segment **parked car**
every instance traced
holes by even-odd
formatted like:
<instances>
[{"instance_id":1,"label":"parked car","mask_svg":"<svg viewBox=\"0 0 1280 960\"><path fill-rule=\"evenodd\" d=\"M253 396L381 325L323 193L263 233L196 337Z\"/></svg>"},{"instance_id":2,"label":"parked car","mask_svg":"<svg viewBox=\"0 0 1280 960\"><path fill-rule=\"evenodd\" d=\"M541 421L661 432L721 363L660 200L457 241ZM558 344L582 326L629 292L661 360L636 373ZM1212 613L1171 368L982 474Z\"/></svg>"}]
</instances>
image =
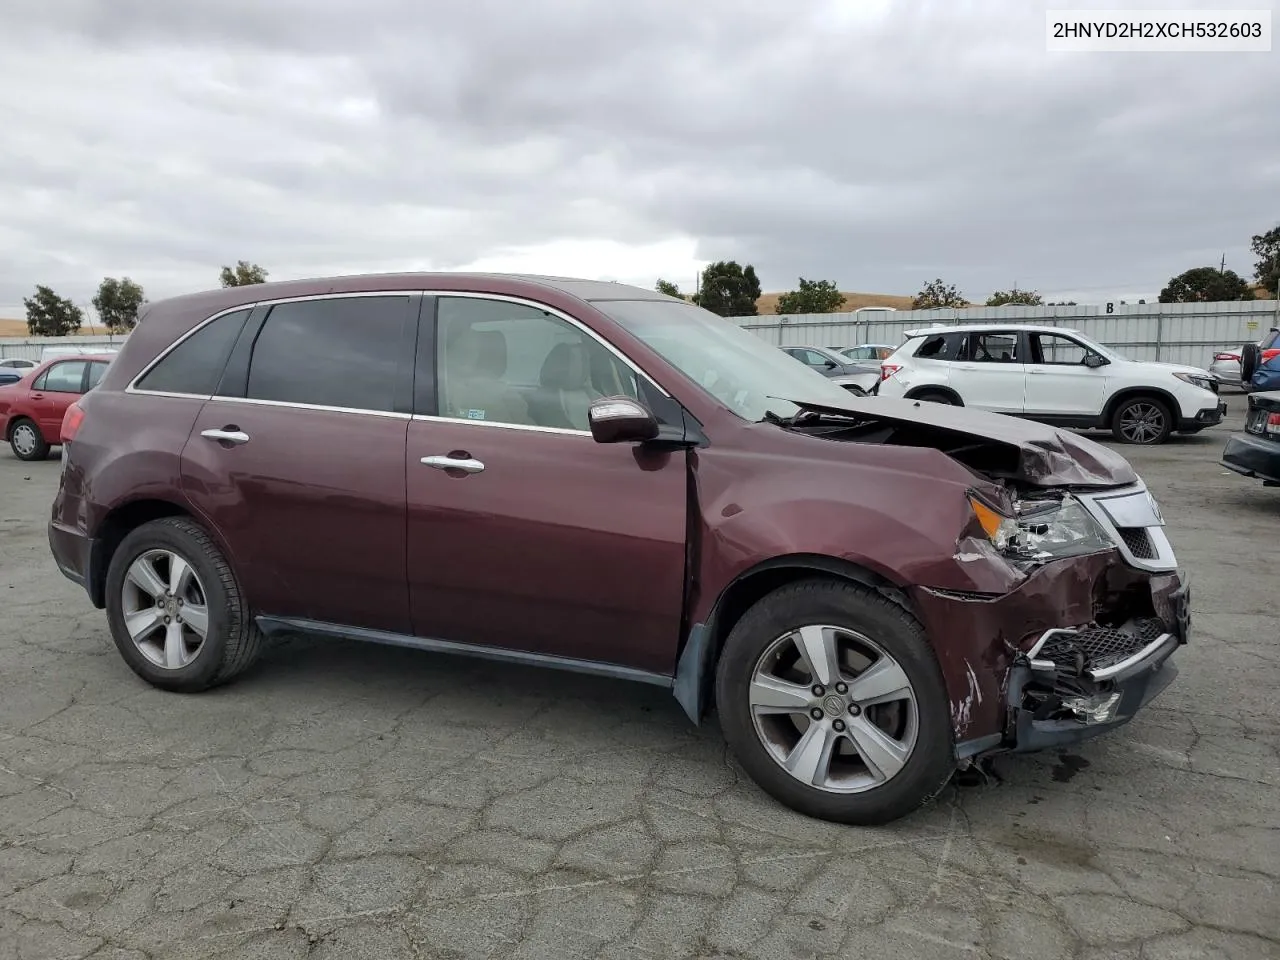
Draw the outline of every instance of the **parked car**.
<instances>
[{"instance_id":1,"label":"parked car","mask_svg":"<svg viewBox=\"0 0 1280 960\"><path fill-rule=\"evenodd\" d=\"M1280 352L1268 359L1262 361L1251 373L1247 385L1248 391L1269 391L1280 390ZM1245 362L1246 367L1250 366L1250 358L1246 357Z\"/></svg>"},{"instance_id":2,"label":"parked car","mask_svg":"<svg viewBox=\"0 0 1280 960\"><path fill-rule=\"evenodd\" d=\"M935 797L954 770L990 753L1063 746L1121 726L1174 679L1174 651L1188 639L1189 598L1155 502L1128 462L1111 448L1047 426L960 408L858 398L731 322L679 299L615 283L483 274L406 274L297 281L230 288L153 303L98 387L69 407L61 429L65 458L48 533L58 569L87 590L129 668L155 687L192 693L231 680L256 661L265 636L284 631L363 640L643 682L668 689L695 724L714 706L725 738L745 771L778 801L815 817L860 824L889 822Z\"/></svg>"},{"instance_id":3,"label":"parked car","mask_svg":"<svg viewBox=\"0 0 1280 960\"><path fill-rule=\"evenodd\" d=\"M24 358L10 357L12 358L0 358L0 386L15 383L38 364L34 361Z\"/></svg>"},{"instance_id":4,"label":"parked car","mask_svg":"<svg viewBox=\"0 0 1280 960\"><path fill-rule=\"evenodd\" d=\"M1264 486L1280 486L1280 390L1268 390L1251 393L1247 400L1247 408L1244 432L1232 434L1224 449L1221 460L1222 465L1244 476L1262 480Z\"/></svg>"},{"instance_id":5,"label":"parked car","mask_svg":"<svg viewBox=\"0 0 1280 960\"><path fill-rule=\"evenodd\" d=\"M47 458L53 447L61 444L60 430L66 409L101 380L112 358L94 354L62 355L43 363L28 371L22 379L14 383L0 387L0 420L4 441L9 443L15 456L22 460L35 461Z\"/></svg>"},{"instance_id":6,"label":"parked car","mask_svg":"<svg viewBox=\"0 0 1280 960\"><path fill-rule=\"evenodd\" d=\"M897 345L883 344L863 344L858 346L840 347L831 347L827 349L839 354L848 360L856 362L870 362L877 366L879 361L886 359L897 349Z\"/></svg>"},{"instance_id":7,"label":"parked car","mask_svg":"<svg viewBox=\"0 0 1280 960\"><path fill-rule=\"evenodd\" d=\"M1242 375L1242 359L1244 354L1251 350L1248 344L1241 347L1225 349L1215 353L1209 370L1219 381L1225 385L1248 389L1250 377ZM1256 363L1261 363L1280 355L1280 329L1274 327L1256 343L1257 357Z\"/></svg>"},{"instance_id":8,"label":"parked car","mask_svg":"<svg viewBox=\"0 0 1280 960\"><path fill-rule=\"evenodd\" d=\"M963 325L908 331L907 340L883 365L879 395L974 407L1068 428L1110 428L1119 441L1144 445L1164 443L1172 432L1194 433L1221 422L1228 407L1218 398L1214 378L1204 369L1174 364L1134 361L1072 329L1026 325Z\"/></svg>"},{"instance_id":9,"label":"parked car","mask_svg":"<svg viewBox=\"0 0 1280 960\"><path fill-rule=\"evenodd\" d=\"M114 356L119 349L107 347L87 349L83 346L69 345L44 346L41 351L41 361L62 357L79 356L90 354L97 356Z\"/></svg>"},{"instance_id":10,"label":"parked car","mask_svg":"<svg viewBox=\"0 0 1280 960\"><path fill-rule=\"evenodd\" d=\"M879 364L871 360L859 362L850 359L831 349L811 346L783 346L782 351L824 376L829 378L856 395L865 395L877 390L880 378Z\"/></svg>"}]
</instances>

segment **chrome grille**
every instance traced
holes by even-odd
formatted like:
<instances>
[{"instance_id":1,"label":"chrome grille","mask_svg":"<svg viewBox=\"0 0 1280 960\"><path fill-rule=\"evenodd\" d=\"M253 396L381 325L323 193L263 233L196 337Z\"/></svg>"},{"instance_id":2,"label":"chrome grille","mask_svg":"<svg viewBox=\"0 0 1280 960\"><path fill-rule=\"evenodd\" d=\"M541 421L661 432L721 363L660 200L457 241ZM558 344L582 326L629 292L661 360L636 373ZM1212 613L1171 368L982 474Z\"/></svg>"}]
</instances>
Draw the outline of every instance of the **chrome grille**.
<instances>
[{"instance_id":1,"label":"chrome grille","mask_svg":"<svg viewBox=\"0 0 1280 960\"><path fill-rule=\"evenodd\" d=\"M1165 632L1160 620L1153 618L1135 620L1125 629L1099 627L1083 631L1074 635L1058 636L1051 639L1036 653L1036 658L1052 661L1059 670L1071 675L1079 675L1087 669L1099 670L1119 662L1135 653Z\"/></svg>"}]
</instances>

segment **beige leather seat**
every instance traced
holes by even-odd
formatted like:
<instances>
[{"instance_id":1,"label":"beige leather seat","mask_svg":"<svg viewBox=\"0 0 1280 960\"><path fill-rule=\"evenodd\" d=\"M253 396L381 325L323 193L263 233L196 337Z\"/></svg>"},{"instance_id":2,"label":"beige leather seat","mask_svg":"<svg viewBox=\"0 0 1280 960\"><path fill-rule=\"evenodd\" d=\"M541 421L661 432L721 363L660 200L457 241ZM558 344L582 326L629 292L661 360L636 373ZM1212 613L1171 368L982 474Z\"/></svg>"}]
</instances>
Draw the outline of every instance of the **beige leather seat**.
<instances>
[{"instance_id":1,"label":"beige leather seat","mask_svg":"<svg viewBox=\"0 0 1280 960\"><path fill-rule=\"evenodd\" d=\"M540 372L540 387L529 400L530 411L537 425L567 429L589 430L588 409L591 402L602 395L590 382L589 361L585 345L578 343L561 343L552 348L545 359Z\"/></svg>"},{"instance_id":2,"label":"beige leather seat","mask_svg":"<svg viewBox=\"0 0 1280 960\"><path fill-rule=\"evenodd\" d=\"M445 341L443 398L446 409L441 410L441 416L528 425L532 423L527 406L516 392L501 379L506 371L506 340L500 331L475 331L471 326L459 325L449 330Z\"/></svg>"}]
</instances>

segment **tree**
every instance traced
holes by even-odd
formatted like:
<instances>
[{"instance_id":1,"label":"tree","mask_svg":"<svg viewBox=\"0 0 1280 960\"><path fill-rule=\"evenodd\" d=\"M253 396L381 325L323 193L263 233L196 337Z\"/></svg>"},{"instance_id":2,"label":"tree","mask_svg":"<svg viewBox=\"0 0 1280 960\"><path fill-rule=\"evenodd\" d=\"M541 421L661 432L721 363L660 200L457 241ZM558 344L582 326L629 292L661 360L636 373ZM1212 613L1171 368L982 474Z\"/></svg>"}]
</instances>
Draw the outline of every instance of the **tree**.
<instances>
[{"instance_id":1,"label":"tree","mask_svg":"<svg viewBox=\"0 0 1280 960\"><path fill-rule=\"evenodd\" d=\"M778 299L775 312L779 314L814 314L835 312L847 301L834 282L807 280L800 276L798 289L782 294Z\"/></svg>"},{"instance_id":2,"label":"tree","mask_svg":"<svg viewBox=\"0 0 1280 960\"><path fill-rule=\"evenodd\" d=\"M916 296L913 302L913 309L922 309L953 308L964 307L968 304L954 284L946 284L940 277L927 283Z\"/></svg>"},{"instance_id":3,"label":"tree","mask_svg":"<svg viewBox=\"0 0 1280 960\"><path fill-rule=\"evenodd\" d=\"M1021 290L1015 286L1008 291L996 291L986 300L986 306L993 307L1008 305L1019 305L1038 306L1043 304L1041 295L1035 291Z\"/></svg>"},{"instance_id":4,"label":"tree","mask_svg":"<svg viewBox=\"0 0 1280 960\"><path fill-rule=\"evenodd\" d=\"M1158 299L1162 303L1183 303L1252 300L1254 296L1247 282L1233 271L1208 266L1191 269L1172 278L1161 292Z\"/></svg>"},{"instance_id":5,"label":"tree","mask_svg":"<svg viewBox=\"0 0 1280 960\"><path fill-rule=\"evenodd\" d=\"M233 267L223 266L220 275L220 282L223 287L234 287L254 284L265 283L268 276L268 271L259 265L241 260Z\"/></svg>"},{"instance_id":6,"label":"tree","mask_svg":"<svg viewBox=\"0 0 1280 960\"><path fill-rule=\"evenodd\" d=\"M108 277L102 280L92 303L109 332L116 333L132 330L137 322L139 310L145 299L142 287L127 277L120 279Z\"/></svg>"},{"instance_id":7,"label":"tree","mask_svg":"<svg viewBox=\"0 0 1280 960\"><path fill-rule=\"evenodd\" d=\"M1255 279L1274 296L1280 297L1280 224L1269 231L1252 237L1251 246L1254 254L1260 258L1255 264Z\"/></svg>"},{"instance_id":8,"label":"tree","mask_svg":"<svg viewBox=\"0 0 1280 960\"><path fill-rule=\"evenodd\" d=\"M721 316L727 317L754 316L758 314L756 303L761 294L761 287L753 266L749 264L744 267L733 261L719 261L711 264L703 271L699 293L693 298L695 303Z\"/></svg>"},{"instance_id":9,"label":"tree","mask_svg":"<svg viewBox=\"0 0 1280 960\"><path fill-rule=\"evenodd\" d=\"M664 279L659 278L655 286L656 291L665 295L683 299L683 295L676 284Z\"/></svg>"},{"instance_id":10,"label":"tree","mask_svg":"<svg viewBox=\"0 0 1280 960\"><path fill-rule=\"evenodd\" d=\"M83 311L70 300L59 296L49 287L37 284L35 296L23 300L26 311L28 332L31 336L54 337L73 335L79 331L83 320Z\"/></svg>"}]
</instances>

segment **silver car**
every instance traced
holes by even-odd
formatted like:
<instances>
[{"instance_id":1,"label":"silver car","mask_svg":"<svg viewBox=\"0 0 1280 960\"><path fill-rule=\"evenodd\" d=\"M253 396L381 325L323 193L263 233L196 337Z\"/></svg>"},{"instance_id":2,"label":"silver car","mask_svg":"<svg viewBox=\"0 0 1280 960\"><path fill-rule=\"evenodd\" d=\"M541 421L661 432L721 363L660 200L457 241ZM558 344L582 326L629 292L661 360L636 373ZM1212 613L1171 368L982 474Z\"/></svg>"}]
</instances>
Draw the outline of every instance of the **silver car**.
<instances>
[{"instance_id":1,"label":"silver car","mask_svg":"<svg viewBox=\"0 0 1280 960\"><path fill-rule=\"evenodd\" d=\"M879 360L855 361L834 350L820 347L803 345L793 346L781 346L781 350L855 394L866 395L878 386L880 378Z\"/></svg>"},{"instance_id":2,"label":"silver car","mask_svg":"<svg viewBox=\"0 0 1280 960\"><path fill-rule=\"evenodd\" d=\"M1208 369L1223 385L1242 388L1241 365L1241 355L1244 347L1237 347L1215 352L1213 360ZM1258 342L1259 350L1264 351L1280 349L1280 329L1273 328Z\"/></svg>"}]
</instances>

